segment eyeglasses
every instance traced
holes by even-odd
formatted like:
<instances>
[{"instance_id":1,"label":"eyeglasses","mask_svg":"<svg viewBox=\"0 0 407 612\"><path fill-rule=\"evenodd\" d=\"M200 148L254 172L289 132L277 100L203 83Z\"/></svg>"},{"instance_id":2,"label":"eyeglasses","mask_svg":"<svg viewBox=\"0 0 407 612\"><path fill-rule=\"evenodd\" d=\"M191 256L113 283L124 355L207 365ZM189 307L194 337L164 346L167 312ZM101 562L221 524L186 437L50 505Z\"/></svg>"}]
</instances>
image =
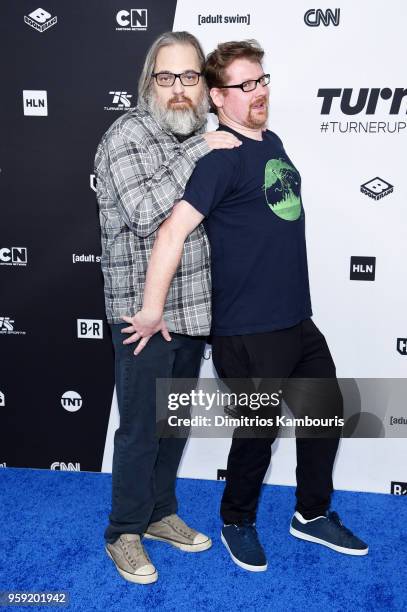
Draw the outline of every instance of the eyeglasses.
<instances>
[{"instance_id":1,"label":"eyeglasses","mask_svg":"<svg viewBox=\"0 0 407 612\"><path fill-rule=\"evenodd\" d=\"M151 76L155 78L158 85L164 87L170 87L174 85L176 78L179 78L182 85L185 86L193 86L198 84L201 73L193 71L186 71L179 74L175 74L168 71L162 71L164 72L152 73Z\"/></svg>"},{"instance_id":2,"label":"eyeglasses","mask_svg":"<svg viewBox=\"0 0 407 612\"><path fill-rule=\"evenodd\" d=\"M265 86L270 83L270 74L264 74L256 80L249 80L244 82L240 84L233 85L229 85L218 87L221 88L239 88L243 90L241 91L248 92L254 90L258 84Z\"/></svg>"}]
</instances>

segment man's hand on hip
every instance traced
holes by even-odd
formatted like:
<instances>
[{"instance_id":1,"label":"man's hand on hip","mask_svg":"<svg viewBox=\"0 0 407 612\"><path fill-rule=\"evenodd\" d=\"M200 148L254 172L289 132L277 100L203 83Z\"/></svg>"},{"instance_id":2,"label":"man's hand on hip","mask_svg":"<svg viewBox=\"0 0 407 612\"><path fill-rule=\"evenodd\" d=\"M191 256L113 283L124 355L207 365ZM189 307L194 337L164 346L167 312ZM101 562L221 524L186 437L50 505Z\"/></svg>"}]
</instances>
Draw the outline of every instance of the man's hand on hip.
<instances>
[{"instance_id":1,"label":"man's hand on hip","mask_svg":"<svg viewBox=\"0 0 407 612\"><path fill-rule=\"evenodd\" d=\"M169 333L165 322L163 318L152 315L145 311L139 310L133 317L127 316L120 317L126 322L130 324L130 326L121 330L122 333L133 334L123 341L123 344L130 344L135 342L139 342L133 354L137 355L140 353L154 334L160 331L165 340L171 341L171 337Z\"/></svg>"}]
</instances>

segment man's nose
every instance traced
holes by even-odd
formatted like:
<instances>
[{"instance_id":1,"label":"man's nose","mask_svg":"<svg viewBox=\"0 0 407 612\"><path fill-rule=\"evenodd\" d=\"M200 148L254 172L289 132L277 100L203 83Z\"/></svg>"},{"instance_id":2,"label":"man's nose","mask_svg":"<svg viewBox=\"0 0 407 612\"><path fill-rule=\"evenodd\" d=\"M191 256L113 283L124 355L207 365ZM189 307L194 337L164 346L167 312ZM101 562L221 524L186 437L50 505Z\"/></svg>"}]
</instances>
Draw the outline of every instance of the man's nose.
<instances>
[{"instance_id":1,"label":"man's nose","mask_svg":"<svg viewBox=\"0 0 407 612\"><path fill-rule=\"evenodd\" d=\"M174 94L184 93L184 87L181 82L180 77L176 77L172 88Z\"/></svg>"}]
</instances>

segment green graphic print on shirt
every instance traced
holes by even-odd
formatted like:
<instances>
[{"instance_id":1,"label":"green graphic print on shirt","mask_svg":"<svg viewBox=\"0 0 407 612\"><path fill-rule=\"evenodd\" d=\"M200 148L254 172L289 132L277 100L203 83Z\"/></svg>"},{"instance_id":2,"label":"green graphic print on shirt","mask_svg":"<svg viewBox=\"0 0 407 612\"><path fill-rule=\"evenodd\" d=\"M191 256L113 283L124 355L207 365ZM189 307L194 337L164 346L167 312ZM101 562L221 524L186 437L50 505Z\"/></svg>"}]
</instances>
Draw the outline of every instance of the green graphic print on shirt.
<instances>
[{"instance_id":1,"label":"green graphic print on shirt","mask_svg":"<svg viewBox=\"0 0 407 612\"><path fill-rule=\"evenodd\" d=\"M270 159L265 166L265 178L264 189L266 201L271 210L280 218L289 221L297 220L300 216L301 212L300 189L299 190L300 183L299 176L296 170L292 165L281 159Z\"/></svg>"}]
</instances>

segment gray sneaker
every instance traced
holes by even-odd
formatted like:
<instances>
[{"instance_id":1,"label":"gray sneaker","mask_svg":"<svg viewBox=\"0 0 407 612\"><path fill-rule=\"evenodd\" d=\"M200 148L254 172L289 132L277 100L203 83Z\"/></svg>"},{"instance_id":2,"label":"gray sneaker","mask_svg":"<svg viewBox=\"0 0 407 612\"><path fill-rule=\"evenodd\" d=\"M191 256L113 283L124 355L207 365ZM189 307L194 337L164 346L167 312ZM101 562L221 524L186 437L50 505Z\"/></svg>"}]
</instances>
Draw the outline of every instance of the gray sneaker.
<instances>
[{"instance_id":1,"label":"gray sneaker","mask_svg":"<svg viewBox=\"0 0 407 612\"><path fill-rule=\"evenodd\" d=\"M107 543L105 547L107 553L114 563L118 571L123 578L133 583L148 584L157 581L158 573L148 556L141 542L140 535L136 534L122 534L113 544Z\"/></svg>"},{"instance_id":2,"label":"gray sneaker","mask_svg":"<svg viewBox=\"0 0 407 612\"><path fill-rule=\"evenodd\" d=\"M144 536L147 539L153 539L169 543L182 550L188 552L199 552L209 549L212 545L211 539L207 536L191 528L175 514L172 514L159 521L150 524Z\"/></svg>"}]
</instances>

